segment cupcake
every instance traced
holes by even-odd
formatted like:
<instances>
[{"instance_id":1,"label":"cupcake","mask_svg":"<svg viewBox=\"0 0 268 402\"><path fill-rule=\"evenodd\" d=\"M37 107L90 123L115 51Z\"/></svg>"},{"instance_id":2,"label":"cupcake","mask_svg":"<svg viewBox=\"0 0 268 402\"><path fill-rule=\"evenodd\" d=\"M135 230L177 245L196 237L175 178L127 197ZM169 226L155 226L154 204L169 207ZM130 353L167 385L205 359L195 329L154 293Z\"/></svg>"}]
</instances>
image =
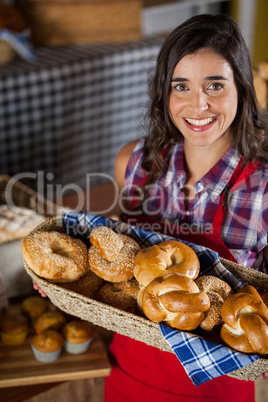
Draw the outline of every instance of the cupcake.
<instances>
[{"instance_id":1,"label":"cupcake","mask_svg":"<svg viewBox=\"0 0 268 402\"><path fill-rule=\"evenodd\" d=\"M66 323L66 321L65 317L62 312L55 310L57 311L47 311L37 318L34 324L34 328L37 334L38 334L47 329L61 330Z\"/></svg>"},{"instance_id":2,"label":"cupcake","mask_svg":"<svg viewBox=\"0 0 268 402\"><path fill-rule=\"evenodd\" d=\"M24 315L12 313L7 313L2 317L1 330L1 340L4 345L16 345L23 344L27 336L29 327L27 318Z\"/></svg>"},{"instance_id":3,"label":"cupcake","mask_svg":"<svg viewBox=\"0 0 268 402\"><path fill-rule=\"evenodd\" d=\"M50 329L48 329L39 334L34 336L31 343L31 347L35 357L38 361L50 363L58 359L61 353L64 342L63 336L57 331Z\"/></svg>"},{"instance_id":4,"label":"cupcake","mask_svg":"<svg viewBox=\"0 0 268 402\"><path fill-rule=\"evenodd\" d=\"M33 325L36 319L46 311L48 310L48 304L47 300L41 297L37 296L31 296L24 299L21 305L21 313L28 317L32 325Z\"/></svg>"},{"instance_id":5,"label":"cupcake","mask_svg":"<svg viewBox=\"0 0 268 402\"><path fill-rule=\"evenodd\" d=\"M93 337L93 333L91 327L89 323L85 321L72 321L65 325L62 331L65 340L64 343L65 350L69 353L74 354L80 354L86 352Z\"/></svg>"}]
</instances>

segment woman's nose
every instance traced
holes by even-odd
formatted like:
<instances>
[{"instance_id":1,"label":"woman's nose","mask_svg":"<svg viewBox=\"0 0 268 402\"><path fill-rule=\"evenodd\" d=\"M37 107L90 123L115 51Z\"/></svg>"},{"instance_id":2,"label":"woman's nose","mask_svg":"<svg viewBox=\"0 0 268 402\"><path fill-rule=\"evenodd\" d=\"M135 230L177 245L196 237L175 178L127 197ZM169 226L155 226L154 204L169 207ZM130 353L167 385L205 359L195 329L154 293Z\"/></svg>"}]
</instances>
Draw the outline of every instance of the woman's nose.
<instances>
[{"instance_id":1,"label":"woman's nose","mask_svg":"<svg viewBox=\"0 0 268 402\"><path fill-rule=\"evenodd\" d=\"M208 109L209 107L207 96L207 94L202 91L200 91L193 94L190 101L190 105L189 105L193 112L198 115L199 114L204 111Z\"/></svg>"}]
</instances>

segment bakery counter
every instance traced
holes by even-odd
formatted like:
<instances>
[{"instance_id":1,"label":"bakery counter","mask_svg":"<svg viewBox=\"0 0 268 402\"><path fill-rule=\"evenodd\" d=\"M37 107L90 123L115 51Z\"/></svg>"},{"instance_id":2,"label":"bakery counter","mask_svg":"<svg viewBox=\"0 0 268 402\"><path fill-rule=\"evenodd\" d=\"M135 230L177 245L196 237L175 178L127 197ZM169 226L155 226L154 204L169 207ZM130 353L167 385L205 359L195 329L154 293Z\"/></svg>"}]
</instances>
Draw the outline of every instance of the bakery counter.
<instances>
[{"instance_id":1,"label":"bakery counter","mask_svg":"<svg viewBox=\"0 0 268 402\"><path fill-rule=\"evenodd\" d=\"M96 392L102 395L103 389L103 377L110 375L111 367L107 354L107 348L103 341L103 335L107 337L106 333L100 334L101 329L93 327L93 339L86 353L78 355L72 355L63 350L58 360L52 363L42 363L35 359L30 346L31 332L23 345L7 346L0 343L0 401L21 401L29 397L40 393L49 392L56 393L57 388L67 387L68 382L72 383L69 387L75 392L77 380L81 385L88 381L96 386ZM9 310L15 313L19 311L19 304L16 299L11 299ZM65 401L69 400L66 395Z\"/></svg>"},{"instance_id":2,"label":"bakery counter","mask_svg":"<svg viewBox=\"0 0 268 402\"><path fill-rule=\"evenodd\" d=\"M88 351L78 356L63 351L59 359L51 364L41 363L34 358L30 345L29 339L24 344L11 347L0 344L0 359L1 363L0 372L0 388L47 383L57 382L96 377L104 377L110 374L110 364L103 344L99 334L95 330L94 337L91 343Z\"/></svg>"}]
</instances>

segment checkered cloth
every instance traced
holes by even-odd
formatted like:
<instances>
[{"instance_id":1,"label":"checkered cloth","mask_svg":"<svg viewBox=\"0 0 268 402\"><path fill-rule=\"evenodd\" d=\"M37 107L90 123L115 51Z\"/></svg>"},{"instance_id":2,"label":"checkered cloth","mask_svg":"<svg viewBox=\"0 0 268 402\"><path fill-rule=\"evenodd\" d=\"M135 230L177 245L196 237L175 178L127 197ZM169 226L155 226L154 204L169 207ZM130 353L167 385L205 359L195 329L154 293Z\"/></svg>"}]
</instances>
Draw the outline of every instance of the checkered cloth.
<instances>
[{"instance_id":1,"label":"checkered cloth","mask_svg":"<svg viewBox=\"0 0 268 402\"><path fill-rule=\"evenodd\" d=\"M113 175L115 158L121 147L130 141L141 137L144 133L141 126L148 100L147 87L148 75L154 66L162 42L159 38L136 42L94 45L74 45L59 47L40 48L35 50L36 58L32 64L18 58L6 65L0 67L0 128L1 136L0 159L0 172L12 176L21 172L35 173L39 171L44 172L44 180L49 184L67 185L74 183L84 189L87 184L87 173L98 174L90 181L93 186L108 179L104 175ZM99 176L103 173L103 180Z\"/></svg>"},{"instance_id":2,"label":"checkered cloth","mask_svg":"<svg viewBox=\"0 0 268 402\"><path fill-rule=\"evenodd\" d=\"M163 335L182 364L188 375L196 386L212 379L229 373L250 364L260 358L256 355L246 355L235 351L220 344L186 332L175 330L163 324L158 324ZM63 223L66 231L69 235L74 236L80 235L88 237L91 231L94 227L104 225L109 227L119 233L123 233L132 237L139 242L141 247L147 247L160 242L172 238L167 236L142 230L136 227L127 225L126 223L118 222L102 217L94 215L88 212L83 211L78 213L70 213L63 216ZM226 281L235 291L244 285L237 278L224 268L217 253L209 249L186 242L196 253L200 262L200 273L203 275L214 275Z\"/></svg>"}]
</instances>

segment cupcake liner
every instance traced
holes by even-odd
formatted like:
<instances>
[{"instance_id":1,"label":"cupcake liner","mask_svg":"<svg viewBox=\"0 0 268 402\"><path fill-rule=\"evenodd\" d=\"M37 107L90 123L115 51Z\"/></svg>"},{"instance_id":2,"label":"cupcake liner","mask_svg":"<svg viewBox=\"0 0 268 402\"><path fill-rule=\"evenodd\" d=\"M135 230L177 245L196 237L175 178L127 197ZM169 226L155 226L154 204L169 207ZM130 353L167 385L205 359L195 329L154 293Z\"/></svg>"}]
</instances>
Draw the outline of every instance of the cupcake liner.
<instances>
[{"instance_id":1,"label":"cupcake liner","mask_svg":"<svg viewBox=\"0 0 268 402\"><path fill-rule=\"evenodd\" d=\"M6 345L19 345L24 343L28 333L28 330L25 331L17 334L7 334L2 332L1 335L1 339L3 344Z\"/></svg>"},{"instance_id":2,"label":"cupcake liner","mask_svg":"<svg viewBox=\"0 0 268 402\"><path fill-rule=\"evenodd\" d=\"M32 345L31 346L32 350L36 359L41 362L48 363L55 361L58 359L61 353L62 349L58 349L57 351L51 352L41 352L38 350Z\"/></svg>"},{"instance_id":3,"label":"cupcake liner","mask_svg":"<svg viewBox=\"0 0 268 402\"><path fill-rule=\"evenodd\" d=\"M81 354L87 351L88 348L92 340L92 338L87 341L79 344L77 344L71 343L65 340L64 343L64 347L66 351L67 352L71 354Z\"/></svg>"}]
</instances>

